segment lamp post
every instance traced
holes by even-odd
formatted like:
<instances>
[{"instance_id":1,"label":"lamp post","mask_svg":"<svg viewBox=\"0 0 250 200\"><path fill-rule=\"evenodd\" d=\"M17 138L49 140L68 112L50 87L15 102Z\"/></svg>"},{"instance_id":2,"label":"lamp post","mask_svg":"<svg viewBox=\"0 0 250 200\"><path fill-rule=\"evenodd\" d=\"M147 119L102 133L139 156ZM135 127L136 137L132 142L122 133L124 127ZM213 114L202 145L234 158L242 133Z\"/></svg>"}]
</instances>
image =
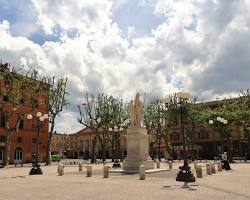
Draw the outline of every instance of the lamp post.
<instances>
[{"instance_id":1,"label":"lamp post","mask_svg":"<svg viewBox=\"0 0 250 200\"><path fill-rule=\"evenodd\" d=\"M225 124L225 127L228 123L229 122L225 119L219 116L216 118L216 120L218 123L217 122L218 131L222 133L220 134L223 134L223 128ZM215 123L215 121L211 119L208 121L209 125L213 126ZM223 144L223 139L222 141L222 146ZM221 150L224 151L224 148ZM224 147L223 145L222 147Z\"/></svg>"},{"instance_id":2,"label":"lamp post","mask_svg":"<svg viewBox=\"0 0 250 200\"><path fill-rule=\"evenodd\" d=\"M41 115L43 114L41 112L37 112L36 115L37 122L36 127L37 131L36 146L36 155L35 160L32 164L32 167L29 173L29 175L42 175L43 173L41 167L40 169L39 160L39 146L40 140L39 142L40 129L42 126L42 122L43 124L44 120L48 119L48 114ZM28 114L27 117L28 120L32 120L33 118L32 114Z\"/></svg>"},{"instance_id":3,"label":"lamp post","mask_svg":"<svg viewBox=\"0 0 250 200\"><path fill-rule=\"evenodd\" d=\"M182 137L183 151L183 155L184 165L179 167L180 170L177 175L176 180L177 181L184 182L186 187L188 182L195 182L195 178L193 174L190 169L191 169L188 165L187 153L186 146L185 128L184 125L184 118L187 112L187 107L186 109L187 101L191 96L189 93L179 92L173 97L171 97L169 96L164 99L164 102L168 104L171 103L172 98L176 98L175 99L172 103L176 103L176 107L175 108L180 117L180 124Z\"/></svg>"},{"instance_id":4,"label":"lamp post","mask_svg":"<svg viewBox=\"0 0 250 200\"><path fill-rule=\"evenodd\" d=\"M115 145L115 160L113 164L113 168L117 168L122 166L121 165L118 158L118 153L119 147L118 142L119 136L119 134L120 136L119 131L123 131L123 128L121 127L120 126L119 130L117 126L114 126L114 128L109 128L109 131L114 133Z\"/></svg>"}]
</instances>

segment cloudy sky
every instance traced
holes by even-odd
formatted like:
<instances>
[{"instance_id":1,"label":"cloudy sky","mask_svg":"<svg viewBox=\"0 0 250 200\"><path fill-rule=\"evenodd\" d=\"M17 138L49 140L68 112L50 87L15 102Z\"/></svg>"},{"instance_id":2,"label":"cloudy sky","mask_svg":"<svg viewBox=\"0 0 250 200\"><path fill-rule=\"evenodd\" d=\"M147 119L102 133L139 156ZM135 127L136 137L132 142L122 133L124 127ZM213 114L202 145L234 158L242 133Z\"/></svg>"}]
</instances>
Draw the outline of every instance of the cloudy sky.
<instances>
[{"instance_id":1,"label":"cloudy sky","mask_svg":"<svg viewBox=\"0 0 250 200\"><path fill-rule=\"evenodd\" d=\"M187 91L203 100L213 100L217 97L230 94L236 94L242 89L250 88L250 0L55 0L0 0L0 60L11 63L11 65L37 69L42 73L59 76L67 76L69 80L68 91L70 95L71 106L63 113L56 126L57 132L71 133L83 128L77 121L76 105L82 102L84 92L89 91L93 93L103 92L127 99L131 99L137 91L144 93L149 97L154 96L163 96L178 91Z\"/></svg>"}]
</instances>

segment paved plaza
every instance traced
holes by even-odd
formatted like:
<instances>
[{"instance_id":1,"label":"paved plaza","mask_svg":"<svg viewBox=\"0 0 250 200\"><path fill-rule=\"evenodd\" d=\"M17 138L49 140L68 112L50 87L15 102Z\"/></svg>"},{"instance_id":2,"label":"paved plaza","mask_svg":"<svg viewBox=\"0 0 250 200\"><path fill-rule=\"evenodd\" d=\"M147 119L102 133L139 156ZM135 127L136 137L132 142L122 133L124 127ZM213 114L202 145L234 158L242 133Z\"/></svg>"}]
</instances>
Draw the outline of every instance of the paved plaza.
<instances>
[{"instance_id":1,"label":"paved plaza","mask_svg":"<svg viewBox=\"0 0 250 200\"><path fill-rule=\"evenodd\" d=\"M250 164L246 163L231 164L232 170L220 172L209 176L205 172L205 168L203 168L203 173L204 177L189 185L189 188L183 188L183 184L175 181L178 167L181 163L175 162L172 170L168 170L163 172L146 174L146 180L139 180L138 174L125 175L118 173L110 173L110 178L102 178L102 164L97 164L93 165L93 176L86 178L86 170L84 167L83 172L79 172L77 167L66 167L64 176L57 176L57 165L42 167L44 175L32 176L28 175L30 168L29 166L19 167L12 167L5 169L0 169L0 200L89 200L155 200L165 200L169 199L174 200L202 200L250 200L250 192L249 188L250 182ZM162 163L160 168L169 168L166 164Z\"/></svg>"}]
</instances>

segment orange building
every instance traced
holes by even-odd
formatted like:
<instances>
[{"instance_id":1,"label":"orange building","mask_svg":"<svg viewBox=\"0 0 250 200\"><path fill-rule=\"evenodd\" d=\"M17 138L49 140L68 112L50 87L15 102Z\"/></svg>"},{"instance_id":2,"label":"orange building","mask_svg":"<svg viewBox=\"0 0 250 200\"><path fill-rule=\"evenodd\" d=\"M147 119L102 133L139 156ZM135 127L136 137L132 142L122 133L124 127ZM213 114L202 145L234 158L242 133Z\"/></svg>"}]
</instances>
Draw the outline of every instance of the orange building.
<instances>
[{"instance_id":1,"label":"orange building","mask_svg":"<svg viewBox=\"0 0 250 200\"><path fill-rule=\"evenodd\" d=\"M52 145L51 154L54 155L59 155L64 158L67 157L67 152L69 149L69 134L65 134L55 133L53 135L52 141Z\"/></svg>"},{"instance_id":2,"label":"orange building","mask_svg":"<svg viewBox=\"0 0 250 200\"><path fill-rule=\"evenodd\" d=\"M92 144L94 139L94 135L92 131L88 128L84 128L76 133L70 134L54 134L52 144L52 154L59 154L63 153L63 156L69 158L90 158L91 156L91 152ZM112 151L114 151L116 147L116 146L115 142L111 142L116 140L113 138L111 138L115 135L111 132L108 132L109 136L106 136L104 140L105 140L106 152L106 158L111 158L112 156ZM119 131L115 134L119 134L120 146L116 148L119 148L119 157L124 157L126 154L126 130L121 130L123 131ZM97 158L100 158L102 153L101 145L99 140L97 140L96 148L95 149L95 153ZM102 133L101 129L100 131L100 135L103 141Z\"/></svg>"},{"instance_id":3,"label":"orange building","mask_svg":"<svg viewBox=\"0 0 250 200\"><path fill-rule=\"evenodd\" d=\"M187 141L187 149L191 152L191 143L193 143L195 157L205 159L214 159L214 157L218 157L220 155L225 151L228 151L228 148L226 138L223 138L219 132L211 127L207 126L203 124L196 124L193 126L190 124L184 123L184 128L185 136L193 140ZM181 156L183 149L182 136L180 120L179 118L176 125L169 128L167 133L165 137L161 139L160 154L162 158L166 152L166 146L165 142L167 141L171 146L173 151L174 157L177 158ZM242 129L239 125L234 124L228 126L232 137L231 145L232 151L233 156L237 157L238 156L243 157L247 155L248 151L248 147L247 143L244 139L244 133ZM224 101L211 101L203 103L212 109L218 108L217 107L223 104ZM152 154L158 155L159 150L158 145L159 140L156 140L155 135L151 136L151 141L157 141L152 147L154 153Z\"/></svg>"},{"instance_id":4,"label":"orange building","mask_svg":"<svg viewBox=\"0 0 250 200\"><path fill-rule=\"evenodd\" d=\"M39 141L39 160L41 161L45 159L47 143L48 141L48 120L46 119L42 122L38 121L38 117L36 117L37 112L41 112L43 114L48 114L47 98L45 94L41 94L37 95L29 94L24 94L20 101L22 101L21 108L16 111L9 119L9 127L14 127L17 121L18 115L23 114L23 118L20 122L18 131L13 133L13 134L10 138L10 146L9 159L10 163L14 163L31 162L36 154L37 140ZM6 119L4 113L10 109L14 108L13 107L8 100L8 97L2 94L9 85L5 80L0 80L0 90L1 94L0 109L0 164L2 164L4 159L4 153L6 150L7 133L6 126ZM39 140L37 136L38 131L38 122L40 125L40 129ZM27 119L27 114L32 114L33 118L31 119ZM7 64L0 64L1 71ZM30 78L30 84L33 84L34 80ZM20 75L16 75L15 77L20 77ZM31 98L35 96L37 98Z\"/></svg>"}]
</instances>

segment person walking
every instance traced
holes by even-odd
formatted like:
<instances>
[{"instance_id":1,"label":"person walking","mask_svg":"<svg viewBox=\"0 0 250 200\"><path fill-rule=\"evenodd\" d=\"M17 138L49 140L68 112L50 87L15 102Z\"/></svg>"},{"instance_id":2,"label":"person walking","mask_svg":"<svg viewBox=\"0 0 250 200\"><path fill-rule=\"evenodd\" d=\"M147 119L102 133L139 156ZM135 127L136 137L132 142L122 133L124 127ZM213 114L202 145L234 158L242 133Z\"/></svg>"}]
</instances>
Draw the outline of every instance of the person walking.
<instances>
[{"instance_id":1,"label":"person walking","mask_svg":"<svg viewBox=\"0 0 250 200\"><path fill-rule=\"evenodd\" d=\"M222 155L222 159L223 167L225 170L231 170L231 168L229 164L227 153L228 152L224 152Z\"/></svg>"}]
</instances>

